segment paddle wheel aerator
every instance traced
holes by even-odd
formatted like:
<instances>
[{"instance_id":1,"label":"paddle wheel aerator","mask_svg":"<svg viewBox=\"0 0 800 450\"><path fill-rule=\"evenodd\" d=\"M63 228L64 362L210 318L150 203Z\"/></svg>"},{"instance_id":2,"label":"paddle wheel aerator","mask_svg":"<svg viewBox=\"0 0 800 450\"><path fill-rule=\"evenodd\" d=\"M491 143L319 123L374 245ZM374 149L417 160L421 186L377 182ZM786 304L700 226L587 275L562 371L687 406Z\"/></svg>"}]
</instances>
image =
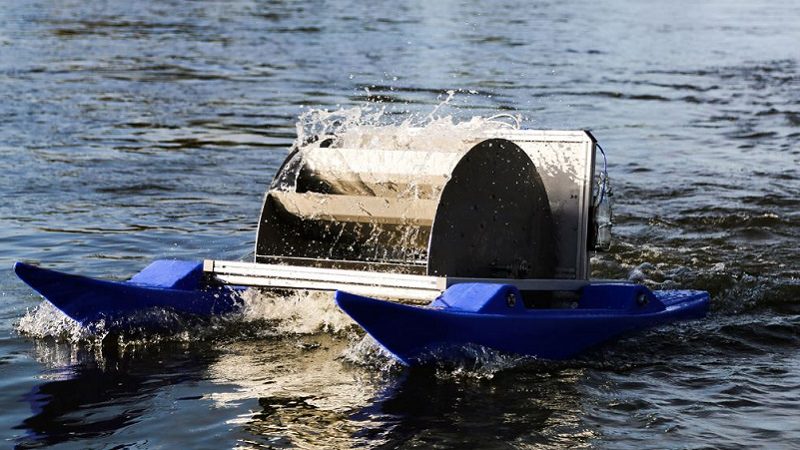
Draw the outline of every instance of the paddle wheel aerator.
<instances>
[{"instance_id":1,"label":"paddle wheel aerator","mask_svg":"<svg viewBox=\"0 0 800 450\"><path fill-rule=\"evenodd\" d=\"M164 308L195 315L223 314L237 308L237 292L246 287L335 291L339 306L401 361L411 365L433 350L475 344L506 351L554 359L567 358L619 334L670 321L704 316L709 295L696 291L651 291L642 286L622 282L589 280L589 251L606 239L610 223L605 166L595 184L596 140L586 131L499 130L492 133L465 133L442 149L406 144L386 147L350 146L337 136L322 136L292 149L266 192L258 224L253 261L156 261L127 282L110 282L56 272L21 263L15 265L16 274L66 314L83 323L126 316L148 308Z\"/></svg>"}]
</instances>

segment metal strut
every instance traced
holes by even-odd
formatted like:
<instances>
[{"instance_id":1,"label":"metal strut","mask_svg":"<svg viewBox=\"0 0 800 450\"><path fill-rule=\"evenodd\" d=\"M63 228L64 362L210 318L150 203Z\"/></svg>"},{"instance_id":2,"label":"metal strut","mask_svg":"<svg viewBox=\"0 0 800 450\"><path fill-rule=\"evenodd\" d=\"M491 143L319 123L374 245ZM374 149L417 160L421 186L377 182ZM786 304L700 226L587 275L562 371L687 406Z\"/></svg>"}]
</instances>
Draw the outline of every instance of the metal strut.
<instances>
[{"instance_id":1,"label":"metal strut","mask_svg":"<svg viewBox=\"0 0 800 450\"><path fill-rule=\"evenodd\" d=\"M220 283L241 286L263 287L275 289L299 289L329 291L343 290L359 295L424 302L429 302L450 286L462 283L492 283L513 285L523 291L576 291L589 284L589 280L529 279L447 277L400 274L392 273L268 264L230 261L204 260L203 271ZM598 283L598 279L591 282Z\"/></svg>"}]
</instances>

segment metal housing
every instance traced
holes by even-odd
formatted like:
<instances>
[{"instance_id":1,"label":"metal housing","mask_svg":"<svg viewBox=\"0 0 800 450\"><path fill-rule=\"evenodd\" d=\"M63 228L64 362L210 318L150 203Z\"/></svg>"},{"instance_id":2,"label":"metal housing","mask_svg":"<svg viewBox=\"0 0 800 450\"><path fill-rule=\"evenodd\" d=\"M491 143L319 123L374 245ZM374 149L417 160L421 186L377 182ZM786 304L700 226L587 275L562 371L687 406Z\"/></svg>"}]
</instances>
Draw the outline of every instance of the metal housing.
<instances>
[{"instance_id":1,"label":"metal housing","mask_svg":"<svg viewBox=\"0 0 800 450\"><path fill-rule=\"evenodd\" d=\"M451 277L588 279L587 245L592 188L595 142L589 132L516 130L484 135L466 135L450 149L413 149L337 148L335 139L324 139L291 152L266 194L259 223L255 255L255 262Z\"/></svg>"}]
</instances>

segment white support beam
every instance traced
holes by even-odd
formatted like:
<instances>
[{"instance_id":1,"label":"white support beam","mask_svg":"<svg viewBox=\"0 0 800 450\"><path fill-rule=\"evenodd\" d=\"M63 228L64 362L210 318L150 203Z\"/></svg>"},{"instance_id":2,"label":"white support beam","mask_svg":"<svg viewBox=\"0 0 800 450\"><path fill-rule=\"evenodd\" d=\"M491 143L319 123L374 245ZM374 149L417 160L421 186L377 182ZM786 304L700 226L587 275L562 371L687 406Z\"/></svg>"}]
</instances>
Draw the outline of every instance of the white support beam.
<instances>
[{"instance_id":1,"label":"white support beam","mask_svg":"<svg viewBox=\"0 0 800 450\"><path fill-rule=\"evenodd\" d=\"M417 301L431 301L448 287L460 283L481 282L513 285L524 291L576 291L589 284L590 280L544 279L520 279L441 277L312 267L228 261L204 260L204 271L220 282L232 285L264 287L279 289L299 289L333 291L342 290L361 295ZM609 282L595 280L591 283Z\"/></svg>"},{"instance_id":2,"label":"white support beam","mask_svg":"<svg viewBox=\"0 0 800 450\"><path fill-rule=\"evenodd\" d=\"M328 290L326 291L343 290L356 294L391 298L415 300L433 300L446 288L445 278L427 276L311 267L226 261L205 260L204 271L211 274L218 280L226 284L291 289Z\"/></svg>"}]
</instances>

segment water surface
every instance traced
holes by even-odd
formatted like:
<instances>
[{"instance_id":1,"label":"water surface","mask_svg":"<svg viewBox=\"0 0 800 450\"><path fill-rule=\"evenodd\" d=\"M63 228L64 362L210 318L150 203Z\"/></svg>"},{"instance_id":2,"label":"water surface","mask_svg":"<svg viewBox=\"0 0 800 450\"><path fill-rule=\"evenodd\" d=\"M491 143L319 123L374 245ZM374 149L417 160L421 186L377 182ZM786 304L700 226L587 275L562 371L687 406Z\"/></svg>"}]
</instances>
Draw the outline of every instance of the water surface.
<instances>
[{"instance_id":1,"label":"water surface","mask_svg":"<svg viewBox=\"0 0 800 450\"><path fill-rule=\"evenodd\" d=\"M800 440L800 285L797 259L800 225L800 6L793 1L555 2L331 2L7 1L0 13L0 237L0 440L17 448L190 448L363 447L612 448L793 448ZM377 101L397 118L429 114L452 90L457 94L438 114L461 119L504 112L522 115L528 128L591 129L609 153L616 205L616 242L609 253L593 258L594 276L632 278L655 287L690 287L710 290L713 306L708 320L660 328L605 347L577 361L555 364L478 356L457 366L402 370L369 348L325 306L295 305L298 313L234 323L184 324L180 336L126 336L123 343L76 344L18 334L16 324L41 302L9 269L18 259L72 272L123 279L156 258L248 258L263 192L292 142L298 115L309 108L367 107Z\"/></svg>"}]
</instances>

